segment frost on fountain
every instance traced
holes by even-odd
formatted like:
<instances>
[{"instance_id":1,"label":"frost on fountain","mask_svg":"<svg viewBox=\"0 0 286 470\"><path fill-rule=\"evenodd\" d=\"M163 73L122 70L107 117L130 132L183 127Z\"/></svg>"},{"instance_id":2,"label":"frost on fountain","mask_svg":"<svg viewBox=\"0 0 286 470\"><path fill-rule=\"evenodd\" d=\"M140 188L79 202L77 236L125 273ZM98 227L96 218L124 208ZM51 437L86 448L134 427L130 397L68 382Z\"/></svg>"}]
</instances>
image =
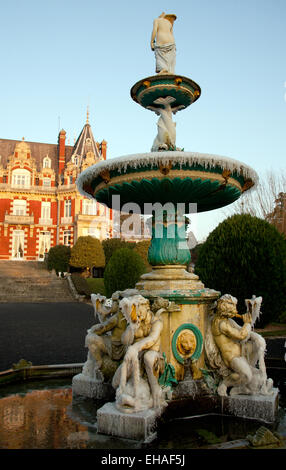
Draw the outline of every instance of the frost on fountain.
<instances>
[{"instance_id":1,"label":"frost on fountain","mask_svg":"<svg viewBox=\"0 0 286 470\"><path fill-rule=\"evenodd\" d=\"M273 395L273 380L267 378L265 363L264 359L266 348L266 343L263 337L251 330L260 313L260 309L262 301L262 297L246 299L247 311L245 315L238 315L236 307L237 299L228 294L219 298L215 306L215 312L209 318L205 342L205 347L208 363L211 369L218 376L219 384L218 382L217 393L221 396L227 396L227 389L231 388L230 395ZM241 328L232 318L238 316L243 319L244 324Z\"/></svg>"},{"instance_id":2,"label":"frost on fountain","mask_svg":"<svg viewBox=\"0 0 286 470\"><path fill-rule=\"evenodd\" d=\"M126 347L121 341L121 336L126 327L126 322L119 308L119 301L125 296L133 295L138 291L135 289L128 289L124 291L117 291L113 294L111 299L106 299L106 297L99 294L92 294L91 299L94 309L95 320L99 321L88 330L85 340L85 345L88 349L88 353L87 360L83 367L82 374L91 379L103 382L107 378L104 376L112 377L118 365L118 361L122 360L126 351Z\"/></svg>"},{"instance_id":3,"label":"frost on fountain","mask_svg":"<svg viewBox=\"0 0 286 470\"><path fill-rule=\"evenodd\" d=\"M137 289L126 289L128 290L115 292L110 300L100 295L92 294L91 299L94 306L95 317L100 321L88 330L85 342L88 352L87 360L83 366L82 375L101 384L110 382L116 391L116 407L123 412L130 413L153 408L160 409L166 405L165 397L171 398L171 387L167 384L161 385L158 380L167 367L160 348L161 334L163 325L160 317L163 312L180 310L178 306L166 299L156 298L153 302L151 310L150 301L138 293Z\"/></svg>"},{"instance_id":4,"label":"frost on fountain","mask_svg":"<svg viewBox=\"0 0 286 470\"><path fill-rule=\"evenodd\" d=\"M152 408L160 409L166 405L165 396L169 391L168 386L165 390L158 382L159 373L164 371L164 362L162 354L160 350L161 336L163 325L161 318L161 314L168 309L172 308L172 304L168 301L161 299L164 306L161 308L160 304L151 311L149 300L141 295L136 295L131 297L122 299L120 306L128 325L122 337L122 342L127 345L127 350L123 362L115 373L112 383L114 388L116 388L116 406L120 411L129 412L136 412Z\"/></svg>"},{"instance_id":5,"label":"frost on fountain","mask_svg":"<svg viewBox=\"0 0 286 470\"><path fill-rule=\"evenodd\" d=\"M137 168L149 166L151 168L160 166L160 164L168 165L170 163L177 165L181 168L185 165L193 166L199 165L208 170L218 167L242 174L245 179L251 179L256 185L258 182L258 175L253 169L237 160L213 154L206 154L194 152L174 151L155 152L132 154L100 162L88 168L81 173L77 180L77 186L80 193L85 196L91 198L90 194L84 191L83 185L93 180L100 175L103 170L116 170L123 174L130 168L136 170Z\"/></svg>"},{"instance_id":6,"label":"frost on fountain","mask_svg":"<svg viewBox=\"0 0 286 470\"><path fill-rule=\"evenodd\" d=\"M170 400L183 397L194 401L197 407L196 399L200 398L203 373L208 389L207 393L221 404L228 402L229 409L236 416L247 415L247 410L254 409L252 417L258 417L261 409L269 403L269 416L274 416L273 380L267 378L264 358L266 346L264 339L254 332L252 328L259 313L262 299L254 298L246 301L247 313L241 316L243 323L241 327L232 319L238 315L236 308L237 300L228 294L220 297L209 316L209 303L220 296L218 292L205 289L203 284L189 273L180 274L182 266L176 267L173 255L167 266L155 266L151 274L145 274L137 285L138 289L114 293L110 300L96 294L91 297L98 323L89 330L86 337L88 356L81 374L88 380L112 387L115 392L115 402L105 404L98 412L98 432L126 437L140 438L152 429L156 418ZM112 170L121 182L126 183L137 169L153 170L152 177L165 178L165 173L160 171L160 167L170 167L170 178L176 175L176 169L180 169L182 173L190 174L192 170L198 180L201 173L224 170L253 184L251 189L245 184L248 191L257 186L258 176L253 169L237 160L217 155L183 151L176 148L176 127L171 115L176 111L174 102L170 96L159 96L159 86L153 108L148 108L159 114L158 131L151 152L126 155L98 163L84 170L77 179L78 190L83 196L91 198L92 187L98 185L108 189L113 183ZM174 334L186 327L192 339L190 350L183 348L183 333ZM158 23L168 26L165 13ZM183 394L176 394L181 385ZM168 299L175 299L178 305Z\"/></svg>"}]
</instances>

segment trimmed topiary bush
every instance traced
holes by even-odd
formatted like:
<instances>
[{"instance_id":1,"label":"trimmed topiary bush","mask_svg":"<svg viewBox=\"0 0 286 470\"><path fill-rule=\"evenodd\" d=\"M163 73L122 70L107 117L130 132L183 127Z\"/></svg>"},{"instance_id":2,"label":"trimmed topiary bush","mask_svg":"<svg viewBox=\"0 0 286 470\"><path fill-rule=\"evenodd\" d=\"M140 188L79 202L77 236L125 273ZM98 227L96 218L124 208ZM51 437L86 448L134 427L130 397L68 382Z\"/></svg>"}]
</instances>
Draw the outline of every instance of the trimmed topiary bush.
<instances>
[{"instance_id":1,"label":"trimmed topiary bush","mask_svg":"<svg viewBox=\"0 0 286 470\"><path fill-rule=\"evenodd\" d=\"M151 243L151 240L144 240L140 241L135 244L134 251L140 255L146 267L147 271L151 271L152 270L152 266L149 264L148 259L148 253L149 247Z\"/></svg>"},{"instance_id":2,"label":"trimmed topiary bush","mask_svg":"<svg viewBox=\"0 0 286 470\"><path fill-rule=\"evenodd\" d=\"M70 264L73 267L85 269L89 272L94 267L105 267L105 257L103 248L101 242L97 239L91 236L80 236L71 251Z\"/></svg>"},{"instance_id":3,"label":"trimmed topiary bush","mask_svg":"<svg viewBox=\"0 0 286 470\"><path fill-rule=\"evenodd\" d=\"M119 238L111 238L102 241L102 245L104 250L106 265L107 265L113 254L116 250L124 248L128 248L132 249L135 247L136 243L132 242L128 242Z\"/></svg>"},{"instance_id":4,"label":"trimmed topiary bush","mask_svg":"<svg viewBox=\"0 0 286 470\"><path fill-rule=\"evenodd\" d=\"M285 239L274 226L263 220L247 214L231 216L221 223L208 237L206 241L200 248L198 258L195 267L195 271L207 287L218 290L223 294L228 293L238 298L238 308L240 313L245 313L245 306L244 299L249 298L254 295L263 297L262 310L262 315L256 325L262 327L274 320L278 321L281 314L285 311L286 301L286 243Z\"/></svg>"},{"instance_id":5,"label":"trimmed topiary bush","mask_svg":"<svg viewBox=\"0 0 286 470\"><path fill-rule=\"evenodd\" d=\"M56 273L63 272L67 272L69 268L69 263L71 254L71 250L69 246L61 245L57 245L49 249L46 262L47 268L50 271L54 269L55 269Z\"/></svg>"},{"instance_id":6,"label":"trimmed topiary bush","mask_svg":"<svg viewBox=\"0 0 286 470\"><path fill-rule=\"evenodd\" d=\"M104 282L106 294L109 298L116 290L123 290L129 288L135 288L136 283L144 272L146 272L146 268L142 259L139 254L128 248L122 248L115 251L106 267L104 274Z\"/></svg>"}]
</instances>

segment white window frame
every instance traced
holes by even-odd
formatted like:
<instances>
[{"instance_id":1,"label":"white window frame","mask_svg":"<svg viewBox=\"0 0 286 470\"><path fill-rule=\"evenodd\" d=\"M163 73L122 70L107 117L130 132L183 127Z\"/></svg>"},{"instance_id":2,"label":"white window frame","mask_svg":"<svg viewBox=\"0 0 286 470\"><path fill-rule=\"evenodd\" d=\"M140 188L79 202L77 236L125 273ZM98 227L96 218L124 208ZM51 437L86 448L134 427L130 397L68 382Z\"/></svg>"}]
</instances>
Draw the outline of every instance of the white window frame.
<instances>
[{"instance_id":1,"label":"white window frame","mask_svg":"<svg viewBox=\"0 0 286 470\"><path fill-rule=\"evenodd\" d=\"M47 155L43 160L43 168L51 168L51 160Z\"/></svg>"},{"instance_id":2,"label":"white window frame","mask_svg":"<svg viewBox=\"0 0 286 470\"><path fill-rule=\"evenodd\" d=\"M13 230L12 237L12 259L23 259L24 257L24 250L25 234L24 230Z\"/></svg>"},{"instance_id":3,"label":"white window frame","mask_svg":"<svg viewBox=\"0 0 286 470\"><path fill-rule=\"evenodd\" d=\"M82 214L85 215L97 215L97 203L98 202L87 199L83 199L82 208Z\"/></svg>"},{"instance_id":4,"label":"white window frame","mask_svg":"<svg viewBox=\"0 0 286 470\"><path fill-rule=\"evenodd\" d=\"M28 170L22 169L14 169L12 173L12 187L29 188L30 188L31 182L31 174Z\"/></svg>"},{"instance_id":5,"label":"white window frame","mask_svg":"<svg viewBox=\"0 0 286 470\"><path fill-rule=\"evenodd\" d=\"M94 227L84 227L82 230L82 235L85 236L91 236L95 238L100 239L101 233L101 232L100 228Z\"/></svg>"},{"instance_id":6,"label":"white window frame","mask_svg":"<svg viewBox=\"0 0 286 470\"><path fill-rule=\"evenodd\" d=\"M23 199L15 199L13 202L13 215L20 216L22 215L23 216L27 215L27 201Z\"/></svg>"},{"instance_id":7,"label":"white window frame","mask_svg":"<svg viewBox=\"0 0 286 470\"><path fill-rule=\"evenodd\" d=\"M46 254L49 250L51 246L51 232L47 231L41 231L39 234L39 249L38 258L39 260L43 260L45 256L45 252Z\"/></svg>"},{"instance_id":8,"label":"white window frame","mask_svg":"<svg viewBox=\"0 0 286 470\"><path fill-rule=\"evenodd\" d=\"M65 230L63 234L63 244L66 246L70 246L71 244L71 237L72 233L71 230Z\"/></svg>"},{"instance_id":9,"label":"white window frame","mask_svg":"<svg viewBox=\"0 0 286 470\"><path fill-rule=\"evenodd\" d=\"M72 203L71 199L66 199L64 203L64 217L71 217L72 207Z\"/></svg>"},{"instance_id":10,"label":"white window frame","mask_svg":"<svg viewBox=\"0 0 286 470\"><path fill-rule=\"evenodd\" d=\"M41 219L44 220L49 220L51 216L51 202L46 201L42 201L41 206Z\"/></svg>"}]
</instances>

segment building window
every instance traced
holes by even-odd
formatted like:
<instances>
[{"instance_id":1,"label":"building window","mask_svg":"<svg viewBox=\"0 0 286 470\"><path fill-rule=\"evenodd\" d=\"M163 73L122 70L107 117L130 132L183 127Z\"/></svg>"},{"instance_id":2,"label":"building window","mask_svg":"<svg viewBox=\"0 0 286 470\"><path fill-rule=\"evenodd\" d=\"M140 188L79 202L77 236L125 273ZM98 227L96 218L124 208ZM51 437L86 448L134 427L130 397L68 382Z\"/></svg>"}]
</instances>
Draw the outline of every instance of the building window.
<instances>
[{"instance_id":1,"label":"building window","mask_svg":"<svg viewBox=\"0 0 286 470\"><path fill-rule=\"evenodd\" d=\"M20 200L15 199L13 203L13 215L26 215L27 203L27 201L18 199Z\"/></svg>"},{"instance_id":2,"label":"building window","mask_svg":"<svg viewBox=\"0 0 286 470\"><path fill-rule=\"evenodd\" d=\"M43 178L43 186L46 187L51 187L51 179L47 177L48 178Z\"/></svg>"},{"instance_id":3,"label":"building window","mask_svg":"<svg viewBox=\"0 0 286 470\"><path fill-rule=\"evenodd\" d=\"M12 174L12 186L15 187L28 188L30 187L30 183L31 175L29 171L28 170L20 169L16 169L18 170L14 170Z\"/></svg>"},{"instance_id":4,"label":"building window","mask_svg":"<svg viewBox=\"0 0 286 470\"><path fill-rule=\"evenodd\" d=\"M66 230L65 232L64 230L63 239L63 244L67 246L70 246L71 244L71 230Z\"/></svg>"},{"instance_id":5,"label":"building window","mask_svg":"<svg viewBox=\"0 0 286 470\"><path fill-rule=\"evenodd\" d=\"M50 219L51 207L51 203L49 202L42 202L41 209L41 218L46 220Z\"/></svg>"},{"instance_id":6,"label":"building window","mask_svg":"<svg viewBox=\"0 0 286 470\"><path fill-rule=\"evenodd\" d=\"M44 232L40 232L39 237L39 252L38 256L40 260L43 260L45 256L45 254L49 251L51 243L51 236L50 232L46 232L42 231Z\"/></svg>"},{"instance_id":7,"label":"building window","mask_svg":"<svg viewBox=\"0 0 286 470\"><path fill-rule=\"evenodd\" d=\"M75 155L74 154L71 158L71 160L74 164L76 167L78 164L78 157Z\"/></svg>"},{"instance_id":8,"label":"building window","mask_svg":"<svg viewBox=\"0 0 286 470\"><path fill-rule=\"evenodd\" d=\"M100 235L101 233L100 229L93 227L89 227L87 228L83 228L82 231L82 235L85 236L92 236L92 237L100 239Z\"/></svg>"},{"instance_id":9,"label":"building window","mask_svg":"<svg viewBox=\"0 0 286 470\"><path fill-rule=\"evenodd\" d=\"M43 168L51 168L51 161L49 157L47 155L43 160Z\"/></svg>"},{"instance_id":10,"label":"building window","mask_svg":"<svg viewBox=\"0 0 286 470\"><path fill-rule=\"evenodd\" d=\"M64 217L71 217L71 200L69 199L70 200L65 200L64 211Z\"/></svg>"},{"instance_id":11,"label":"building window","mask_svg":"<svg viewBox=\"0 0 286 470\"><path fill-rule=\"evenodd\" d=\"M70 185L73 184L73 177L71 174L68 178L69 183Z\"/></svg>"},{"instance_id":12,"label":"building window","mask_svg":"<svg viewBox=\"0 0 286 470\"><path fill-rule=\"evenodd\" d=\"M97 213L97 208L96 201L88 200L89 199L85 199L83 200L82 209L82 214L85 215L96 215Z\"/></svg>"},{"instance_id":13,"label":"building window","mask_svg":"<svg viewBox=\"0 0 286 470\"><path fill-rule=\"evenodd\" d=\"M13 231L12 240L12 258L15 259L22 259L24 256L24 231L22 230L15 230Z\"/></svg>"}]
</instances>

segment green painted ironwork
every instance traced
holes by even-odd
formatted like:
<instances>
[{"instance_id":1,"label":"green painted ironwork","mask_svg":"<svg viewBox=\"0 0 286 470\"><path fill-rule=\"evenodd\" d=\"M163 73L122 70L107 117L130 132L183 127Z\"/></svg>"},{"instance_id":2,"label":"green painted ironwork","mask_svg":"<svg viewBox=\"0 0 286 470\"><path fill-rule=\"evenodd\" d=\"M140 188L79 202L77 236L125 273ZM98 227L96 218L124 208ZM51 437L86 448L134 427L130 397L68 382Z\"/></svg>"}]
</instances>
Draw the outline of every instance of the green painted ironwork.
<instances>
[{"instance_id":1,"label":"green painted ironwork","mask_svg":"<svg viewBox=\"0 0 286 470\"><path fill-rule=\"evenodd\" d=\"M100 202L112 208L112 196L119 195L121 207L131 201L137 204L142 212L145 214L146 204L154 204L157 202L164 204L172 201L173 204L183 203L187 203L197 204L197 212L202 212L219 208L231 203L238 199L242 192L236 187L229 184L221 188L221 183L217 180L194 178L167 178L159 179L154 177L150 179L143 178L139 181L135 180L114 184L94 192L94 196L98 202Z\"/></svg>"},{"instance_id":2,"label":"green painted ironwork","mask_svg":"<svg viewBox=\"0 0 286 470\"><path fill-rule=\"evenodd\" d=\"M177 75L156 75L141 80L134 85L131 90L131 95L132 99L142 106L147 109L151 106L159 109L160 105L155 103L158 98L171 96L176 99L171 106L175 108L180 107L179 109L183 109L187 107L197 100L201 94L201 89L199 85L192 80L186 77Z\"/></svg>"},{"instance_id":3,"label":"green painted ironwork","mask_svg":"<svg viewBox=\"0 0 286 470\"><path fill-rule=\"evenodd\" d=\"M167 361L165 353L163 353L163 356L165 364L164 372L159 376L158 383L163 387L168 387L168 386L172 389L173 386L178 384L178 382L175 377L175 369L173 365L169 363L167 363Z\"/></svg>"},{"instance_id":4,"label":"green painted ironwork","mask_svg":"<svg viewBox=\"0 0 286 470\"><path fill-rule=\"evenodd\" d=\"M180 226L176 223L170 223L166 225L163 223L157 223L152 229L152 238L148 252L148 261L152 266L161 265L187 265L191 260L190 251L187 244L185 230L185 226Z\"/></svg>"}]
</instances>

